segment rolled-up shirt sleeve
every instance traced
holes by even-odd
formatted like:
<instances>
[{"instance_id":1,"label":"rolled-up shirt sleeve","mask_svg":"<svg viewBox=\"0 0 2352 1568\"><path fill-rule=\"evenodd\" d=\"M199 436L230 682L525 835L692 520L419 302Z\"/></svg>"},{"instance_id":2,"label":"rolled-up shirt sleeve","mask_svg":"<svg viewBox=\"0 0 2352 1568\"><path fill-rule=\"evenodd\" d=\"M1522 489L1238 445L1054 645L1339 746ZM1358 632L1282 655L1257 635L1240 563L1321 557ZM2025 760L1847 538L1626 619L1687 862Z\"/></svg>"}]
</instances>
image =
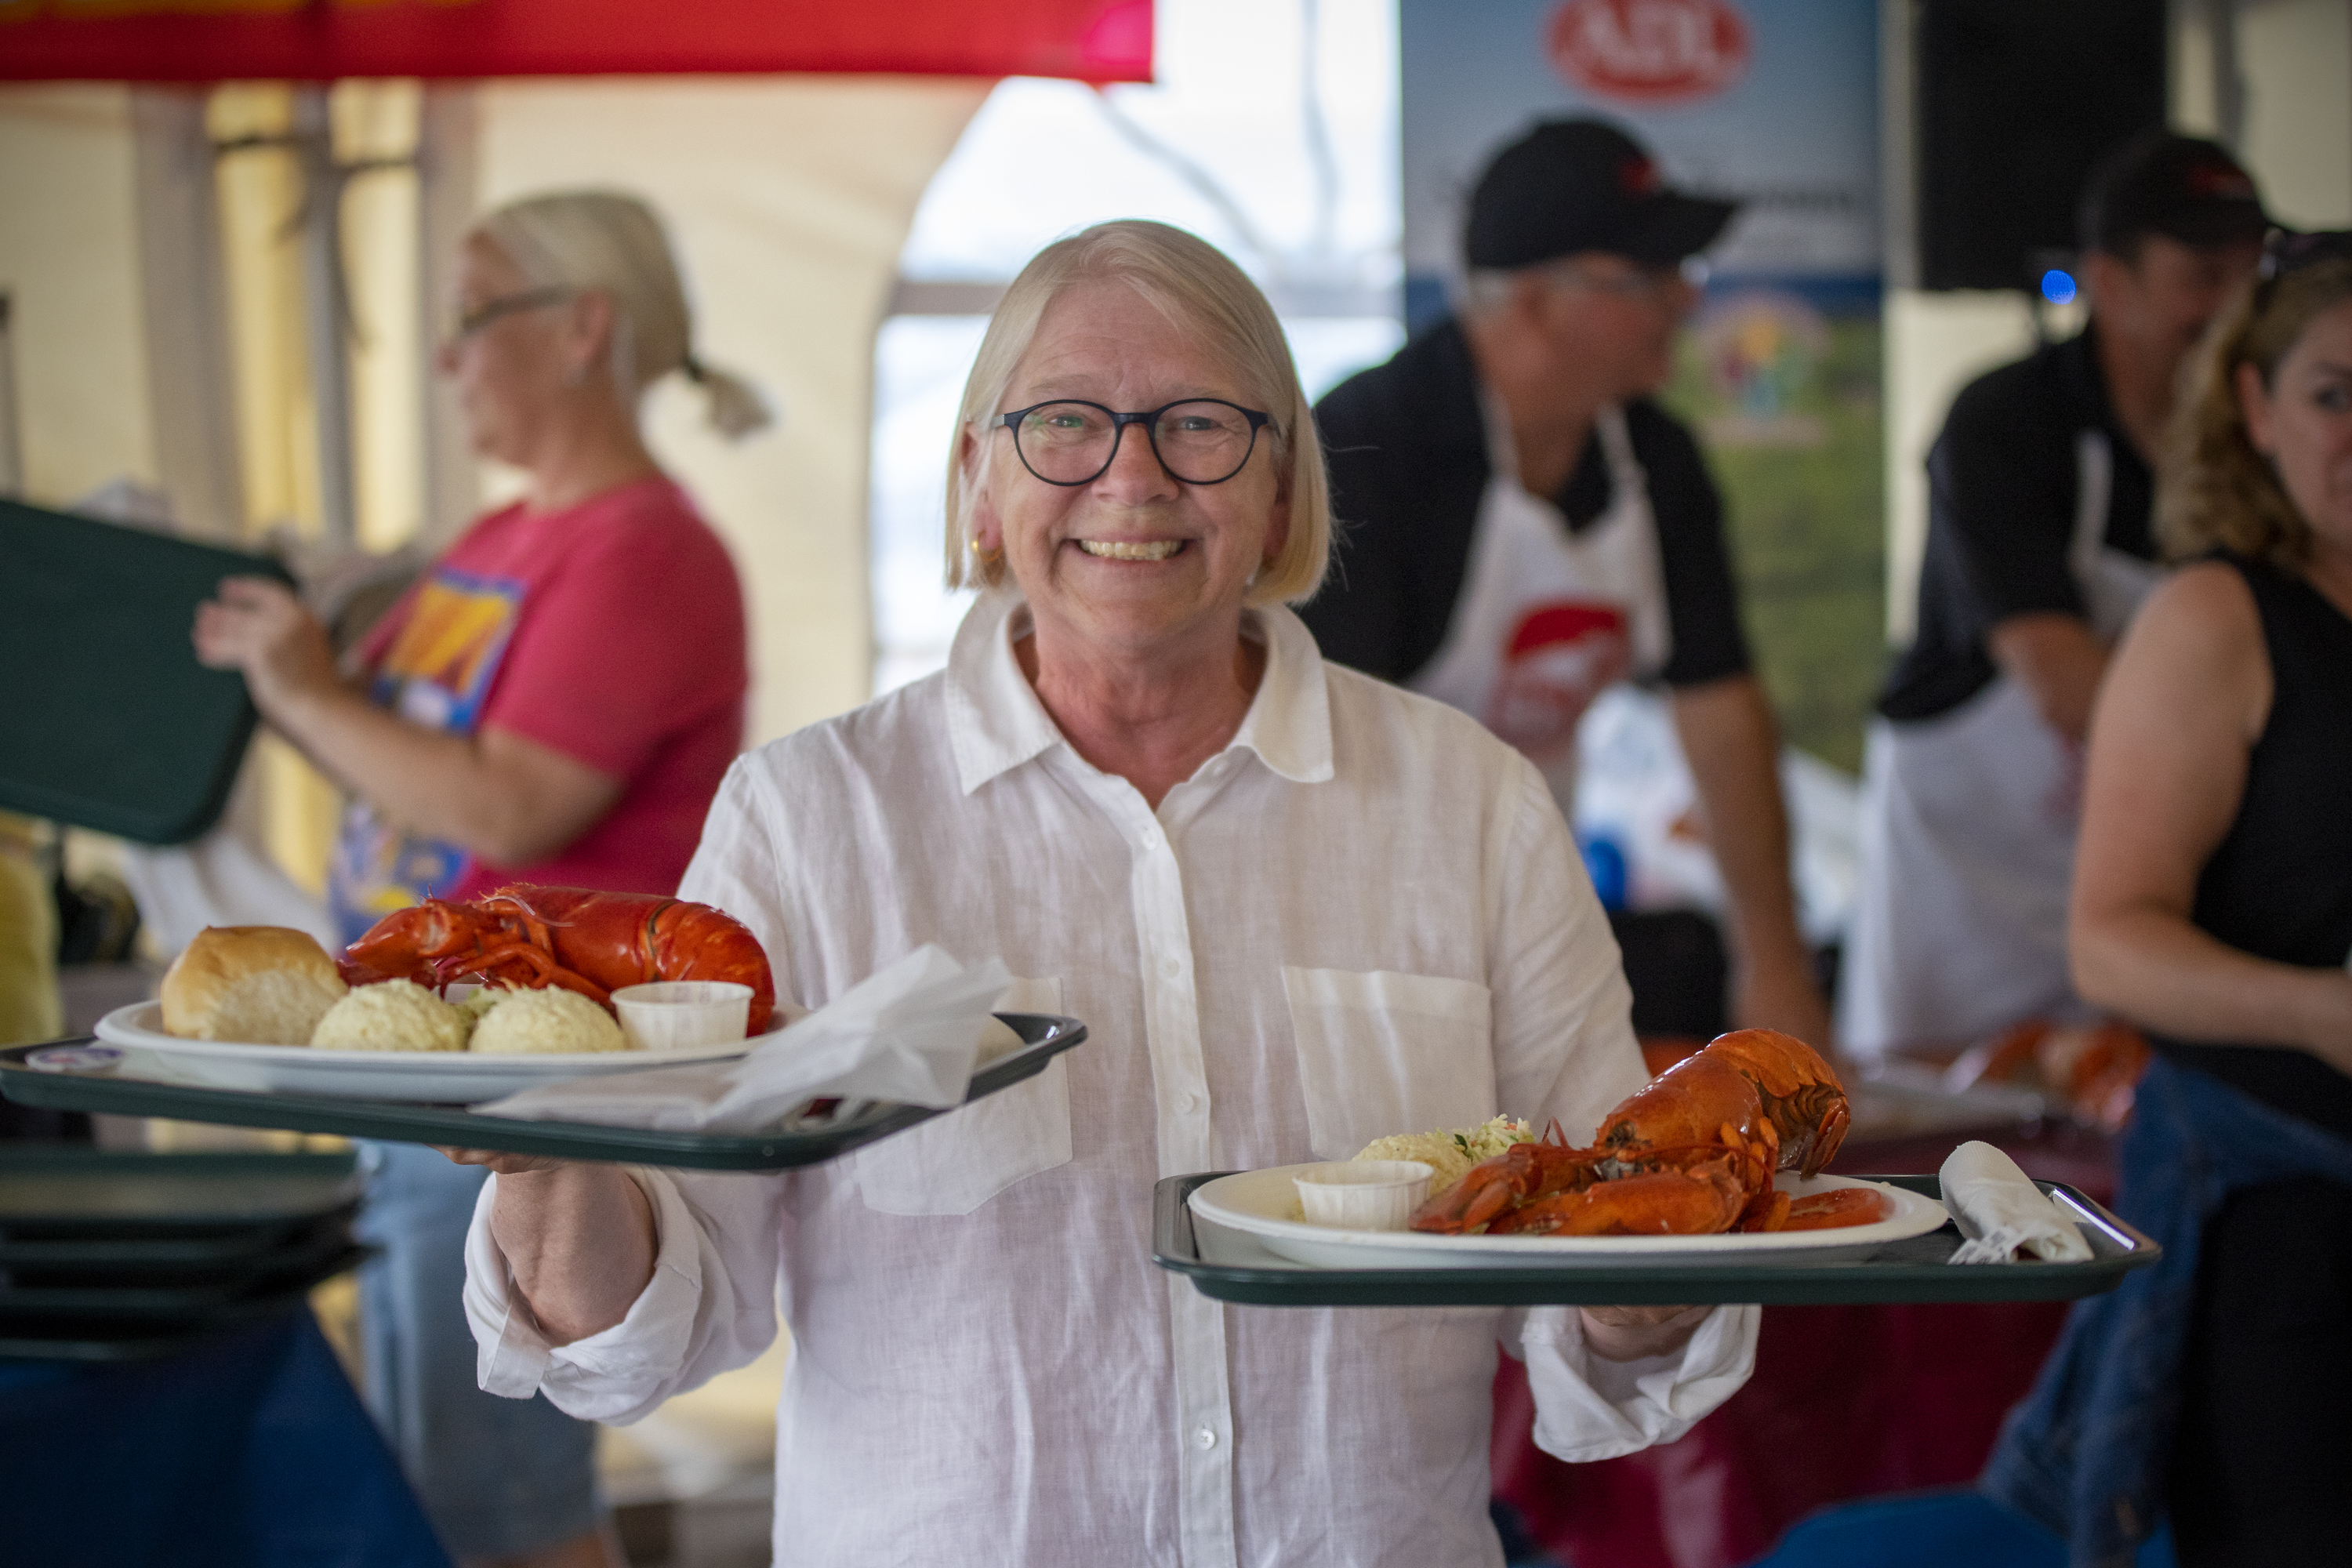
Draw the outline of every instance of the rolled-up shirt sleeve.
<instances>
[{"instance_id":1,"label":"rolled-up shirt sleeve","mask_svg":"<svg viewBox=\"0 0 2352 1568\"><path fill-rule=\"evenodd\" d=\"M653 1278L618 1325L566 1345L551 1347L519 1292L488 1226L499 1183L494 1174L484 1186L467 1239L465 1304L478 1349L478 1381L489 1393L520 1399L542 1391L556 1406L579 1417L615 1424L633 1422L669 1397L753 1360L774 1338L785 1175L722 1174L626 1167L652 1206L657 1246ZM751 929L782 974L783 920L763 890L776 887L771 840L739 763L728 773L706 824L702 845L680 888L681 898L717 905ZM795 1013L791 996L779 994L780 1008Z\"/></svg>"},{"instance_id":2,"label":"rolled-up shirt sleeve","mask_svg":"<svg viewBox=\"0 0 2352 1568\"><path fill-rule=\"evenodd\" d=\"M1751 1373L1762 1309L1752 1304L1717 1307L1698 1326L1679 1353L1620 1363L1594 1354L1586 1341L1579 1310L1570 1308L1529 1309L1517 1339L1536 1405L1535 1441L1545 1451L1570 1462L1594 1461L1677 1440L1745 1384Z\"/></svg>"},{"instance_id":3,"label":"rolled-up shirt sleeve","mask_svg":"<svg viewBox=\"0 0 2352 1568\"><path fill-rule=\"evenodd\" d=\"M520 1399L542 1392L558 1408L581 1418L624 1425L642 1417L665 1400L756 1358L774 1339L781 1177L695 1176L631 1166L627 1172L651 1204L658 1240L653 1277L618 1325L565 1345L551 1345L513 1284L510 1271L488 1228L499 1177L485 1184L467 1237L465 1306L478 1345L478 1378L486 1392Z\"/></svg>"}]
</instances>

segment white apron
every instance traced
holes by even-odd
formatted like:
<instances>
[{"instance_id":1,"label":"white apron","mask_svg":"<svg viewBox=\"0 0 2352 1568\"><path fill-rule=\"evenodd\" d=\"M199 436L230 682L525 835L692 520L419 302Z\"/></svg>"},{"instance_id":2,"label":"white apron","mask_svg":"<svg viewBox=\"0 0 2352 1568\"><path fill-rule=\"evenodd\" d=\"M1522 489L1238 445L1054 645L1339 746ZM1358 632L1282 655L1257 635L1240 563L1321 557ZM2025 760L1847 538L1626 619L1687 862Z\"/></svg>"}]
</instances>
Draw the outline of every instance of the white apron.
<instances>
[{"instance_id":1,"label":"white apron","mask_svg":"<svg viewBox=\"0 0 2352 1568\"><path fill-rule=\"evenodd\" d=\"M1999 674L1985 689L1951 711L1925 721L1873 723L1866 748L1857 905L1845 945L1839 999L1838 1037L1848 1050L1874 1055L1895 1045L1970 1042L2028 1018L2080 1016L2067 971L2066 915L2080 805L2081 750L2044 721L2026 688ZM2094 631L2111 644L2163 573L2160 566L2105 545L2113 458L2105 436L2088 429L2077 435L2078 501L2068 560Z\"/></svg>"},{"instance_id":2,"label":"white apron","mask_svg":"<svg viewBox=\"0 0 2352 1568\"><path fill-rule=\"evenodd\" d=\"M1578 726L1594 698L1619 679L1653 676L1664 666L1672 647L1657 538L1643 472L1634 457L1621 408L1605 409L1595 422L1612 486L1609 509L1581 533L1572 532L1559 509L1522 488L1506 417L1490 404L1485 415L1492 472L1480 502L1464 584L1438 652L1408 685L1471 714L1528 757L1545 775L1564 814L1573 820Z\"/></svg>"}]
</instances>

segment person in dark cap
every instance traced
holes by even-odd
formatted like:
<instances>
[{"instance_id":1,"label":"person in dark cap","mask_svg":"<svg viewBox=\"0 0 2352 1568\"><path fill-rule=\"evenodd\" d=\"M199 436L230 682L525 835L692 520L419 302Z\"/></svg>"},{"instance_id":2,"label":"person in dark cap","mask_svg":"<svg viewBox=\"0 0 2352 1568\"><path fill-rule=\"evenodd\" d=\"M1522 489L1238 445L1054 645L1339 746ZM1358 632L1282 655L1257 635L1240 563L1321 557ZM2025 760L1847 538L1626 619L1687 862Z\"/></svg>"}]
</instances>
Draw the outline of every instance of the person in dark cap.
<instances>
[{"instance_id":1,"label":"person in dark cap","mask_svg":"<svg viewBox=\"0 0 2352 1568\"><path fill-rule=\"evenodd\" d=\"M1331 580L1301 612L1327 658L1423 691L1475 715L1535 763L1572 820L1578 724L1593 699L1616 681L1664 682L1728 898L1733 963L1729 1016L1828 1045L1828 1016L1795 915L1775 721L1749 663L1722 531L1720 500L1690 432L1653 401L1670 374L1675 335L1697 298L1689 261L1723 233L1735 205L1674 190L1648 152L1612 124L1575 118L1541 123L1496 154L1475 184L1465 236L1465 277L1457 314L1414 337L1393 359L1336 387L1317 408L1344 542ZM1635 973L1637 1011L1647 989Z\"/></svg>"},{"instance_id":2,"label":"person in dark cap","mask_svg":"<svg viewBox=\"0 0 2352 1568\"><path fill-rule=\"evenodd\" d=\"M1872 1055L1899 1044L1969 1042L2029 1020L2074 1021L2086 1013L2069 983L2065 938L2084 734L2111 647L2159 573L2151 527L2153 475L2180 368L2217 310L2252 275L2268 220L2251 176L2217 144L2154 128L2111 151L2091 170L2080 211L2081 276L2088 295L2090 323L2079 335L1982 375L1960 392L1928 457L1929 526L1918 588L1916 639L1892 671L1867 747L1861 890L1843 973L1838 1024L1847 1048Z\"/></svg>"}]
</instances>

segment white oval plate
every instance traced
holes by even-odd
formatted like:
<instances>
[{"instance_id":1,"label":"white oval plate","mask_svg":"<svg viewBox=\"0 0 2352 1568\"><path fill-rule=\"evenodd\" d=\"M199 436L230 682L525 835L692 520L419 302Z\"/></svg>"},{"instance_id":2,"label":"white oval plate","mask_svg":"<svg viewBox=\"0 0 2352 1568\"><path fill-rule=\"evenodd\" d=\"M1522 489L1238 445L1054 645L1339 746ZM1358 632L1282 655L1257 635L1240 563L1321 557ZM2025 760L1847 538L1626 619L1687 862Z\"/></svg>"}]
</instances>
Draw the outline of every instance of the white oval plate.
<instances>
[{"instance_id":1,"label":"white oval plate","mask_svg":"<svg viewBox=\"0 0 2352 1568\"><path fill-rule=\"evenodd\" d=\"M151 1000L115 1009L98 1021L95 1035L110 1044L156 1053L189 1080L215 1087L257 1091L322 1094L350 1099L475 1104L562 1079L638 1070L741 1056L757 1041L748 1040L688 1049L530 1055L346 1050L182 1038L163 1032L160 1002Z\"/></svg>"},{"instance_id":2,"label":"white oval plate","mask_svg":"<svg viewBox=\"0 0 2352 1568\"><path fill-rule=\"evenodd\" d=\"M1950 1218L1941 1203L1888 1184L1831 1175L1803 1179L1782 1173L1776 1184L1797 1197L1849 1186L1871 1186L1896 1205L1889 1218L1870 1225L1812 1231L1663 1237L1456 1236L1405 1231L1357 1231L1321 1226L1297 1218L1296 1176L1314 1167L1295 1165L1231 1174L1202 1184L1188 1200L1196 1217L1254 1237L1270 1250L1295 1262L1336 1268L1526 1268L1559 1263L1651 1266L1671 1258L1707 1262L1812 1263L1827 1254L1861 1250L1929 1233Z\"/></svg>"}]
</instances>

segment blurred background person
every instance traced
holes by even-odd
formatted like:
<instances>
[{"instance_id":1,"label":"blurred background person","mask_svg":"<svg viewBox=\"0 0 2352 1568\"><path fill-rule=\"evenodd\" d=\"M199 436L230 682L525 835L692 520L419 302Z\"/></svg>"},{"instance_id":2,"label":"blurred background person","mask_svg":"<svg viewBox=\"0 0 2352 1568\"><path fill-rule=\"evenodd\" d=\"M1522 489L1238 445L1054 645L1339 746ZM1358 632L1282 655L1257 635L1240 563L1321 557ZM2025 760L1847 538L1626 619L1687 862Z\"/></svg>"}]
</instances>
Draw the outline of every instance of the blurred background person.
<instances>
[{"instance_id":1,"label":"blurred background person","mask_svg":"<svg viewBox=\"0 0 2352 1568\"><path fill-rule=\"evenodd\" d=\"M2152 596L2119 648L2095 706L2072 910L2073 973L2083 997L2146 1026L2158 1048L2123 1147L2119 1212L2164 1245L2160 1264L2073 1314L2065 1339L2008 1432L1988 1479L2010 1500L2074 1535L2074 1561L2110 1561L2168 1509L2183 1564L2340 1563L2346 1459L2339 1423L2352 1391L2352 821L2344 805L2352 766L2352 233L2274 238L2261 283L2215 329L2175 441L2160 520L2168 553L2193 561Z\"/></svg>"},{"instance_id":2,"label":"blurred background person","mask_svg":"<svg viewBox=\"0 0 2352 1568\"><path fill-rule=\"evenodd\" d=\"M694 358L688 300L660 223L646 204L624 195L577 191L523 199L483 217L463 241L454 323L439 364L455 380L474 448L526 476L524 499L487 514L444 552L359 647L357 680L339 672L324 628L278 584L230 578L198 613L194 637L205 664L243 670L261 715L350 794L330 874L330 903L345 942L420 898L475 899L510 880L647 893L675 892L716 789L741 743L749 665L743 595L725 546L644 445L638 418L646 388L680 372L709 392L712 423L732 436L765 422L751 391ZM463 1237L483 1176L419 1146L375 1146L363 1234L385 1250L361 1277L369 1397L445 1541L462 1561L536 1565L619 1563L593 1494L593 1429L540 1401L520 1404L480 1393L461 1303Z\"/></svg>"},{"instance_id":3,"label":"blurred background person","mask_svg":"<svg viewBox=\"0 0 2352 1568\"><path fill-rule=\"evenodd\" d=\"M58 922L51 874L43 856L38 823L11 813L0 812L0 1046L54 1039L62 1033L62 1012L58 986ZM5 1127L18 1108L0 1106L0 1127Z\"/></svg>"},{"instance_id":4,"label":"blurred background person","mask_svg":"<svg viewBox=\"0 0 2352 1568\"><path fill-rule=\"evenodd\" d=\"M1618 129L1595 120L1546 121L1495 156L1475 185L1464 240L1468 271L1461 313L1416 336L1393 359L1338 386L1317 406L1343 540L1329 584L1300 611L1327 657L1444 700L1474 715L1537 763L1572 821L1578 723L1600 692L1620 680L1664 682L1731 907L1732 1019L1827 1045L1830 1020L1796 917L1776 721L1751 668L1722 530L1721 501L1690 431L1654 401L1671 374L1675 336L1697 298L1684 265L1722 234L1735 205L1668 188L1649 153ZM1641 955L1627 945L1637 1001L1644 991Z\"/></svg>"},{"instance_id":5,"label":"blurred background person","mask_svg":"<svg viewBox=\"0 0 2352 1568\"><path fill-rule=\"evenodd\" d=\"M2110 647L2160 573L2151 523L2156 464L2183 363L2230 293L2251 275L2267 221L2252 179L2216 143L2154 130L2112 151L2089 174L2079 215L2080 268L2091 320L2082 333L1980 376L1959 393L1928 458L1929 524L1917 592L1916 637L1892 671L1867 747L1859 897L1840 978L1839 1034L1847 1049L1872 1055L1906 1043L1965 1044L2033 1017L2070 1020L2084 1011L2067 978L2065 911L2079 809L2083 737Z\"/></svg>"}]
</instances>

